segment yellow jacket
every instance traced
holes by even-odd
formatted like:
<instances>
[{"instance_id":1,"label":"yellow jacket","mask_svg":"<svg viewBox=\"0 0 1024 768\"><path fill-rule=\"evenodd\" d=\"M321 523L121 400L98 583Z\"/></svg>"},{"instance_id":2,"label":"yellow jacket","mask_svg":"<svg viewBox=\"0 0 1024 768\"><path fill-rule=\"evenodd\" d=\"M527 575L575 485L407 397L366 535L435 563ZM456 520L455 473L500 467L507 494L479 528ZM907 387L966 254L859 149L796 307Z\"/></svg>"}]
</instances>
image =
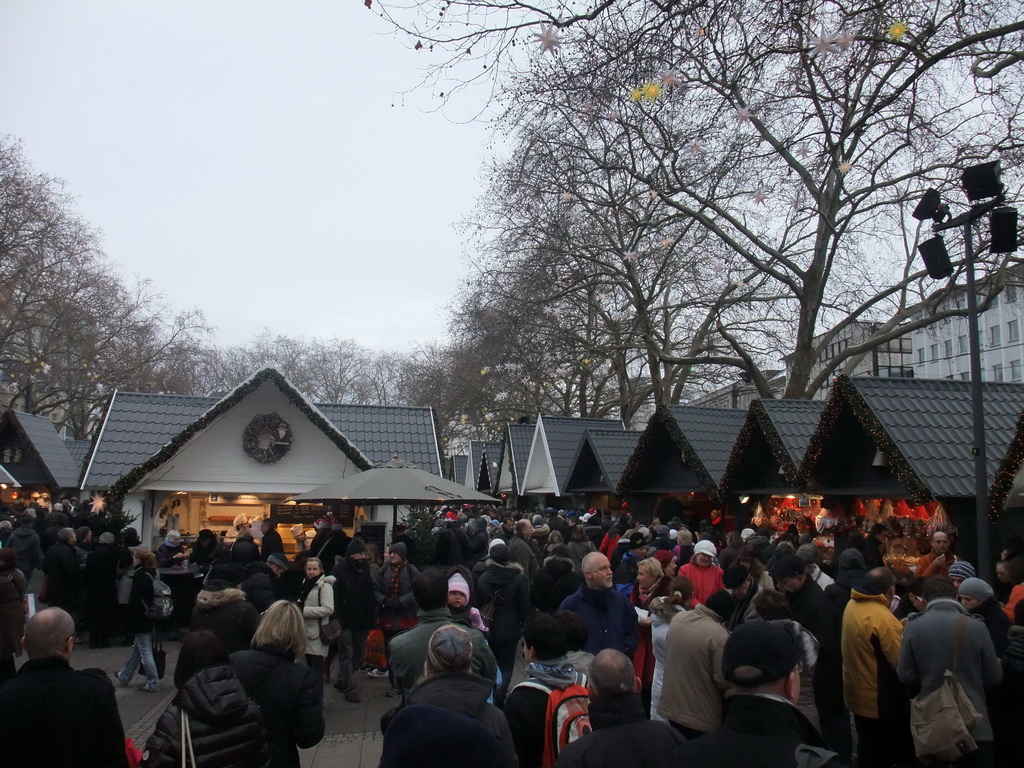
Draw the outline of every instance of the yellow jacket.
<instances>
[{"instance_id":1,"label":"yellow jacket","mask_svg":"<svg viewBox=\"0 0 1024 768\"><path fill-rule=\"evenodd\" d=\"M903 634L903 625L892 614L886 595L870 595L851 590L851 599L843 614L841 643L843 664L844 697L847 708L857 716L876 719L884 716L879 704L886 696L903 695L901 690L893 690L892 686L900 687L895 675ZM879 660L884 656L889 668L879 670ZM890 708L883 705L882 710Z\"/></svg>"}]
</instances>

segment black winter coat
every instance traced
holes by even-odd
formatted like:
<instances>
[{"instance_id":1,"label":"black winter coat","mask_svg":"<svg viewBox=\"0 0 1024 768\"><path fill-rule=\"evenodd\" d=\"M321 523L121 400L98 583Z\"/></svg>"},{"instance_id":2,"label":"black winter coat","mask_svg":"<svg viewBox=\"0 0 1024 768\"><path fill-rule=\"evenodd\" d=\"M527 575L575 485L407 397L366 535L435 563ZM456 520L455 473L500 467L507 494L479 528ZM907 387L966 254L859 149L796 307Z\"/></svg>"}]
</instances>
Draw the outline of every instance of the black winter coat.
<instances>
[{"instance_id":1,"label":"black winter coat","mask_svg":"<svg viewBox=\"0 0 1024 768\"><path fill-rule=\"evenodd\" d=\"M547 559L535 576L531 586L530 595L533 606L542 612L551 613L558 611L563 600L577 591L583 582L582 578L574 569L572 561L561 558L553 557Z\"/></svg>"},{"instance_id":2,"label":"black winter coat","mask_svg":"<svg viewBox=\"0 0 1024 768\"><path fill-rule=\"evenodd\" d=\"M50 583L51 596L50 605L65 608L79 606L80 598L80 588L82 584L82 573L79 563L78 554L73 546L58 542L51 547L45 555L43 567Z\"/></svg>"},{"instance_id":3,"label":"black winter coat","mask_svg":"<svg viewBox=\"0 0 1024 768\"><path fill-rule=\"evenodd\" d=\"M186 681L168 708L160 717L153 733L146 742L147 757L142 764L146 768L177 768L182 765L181 744L182 711L188 716L193 751L197 768L266 768L269 759L265 729L258 705L250 700L231 665L225 664L202 669Z\"/></svg>"},{"instance_id":4,"label":"black winter coat","mask_svg":"<svg viewBox=\"0 0 1024 768\"><path fill-rule=\"evenodd\" d=\"M43 658L26 661L14 678L0 687L0 758L4 766L24 768L127 768L124 735L113 687L107 674L101 669L74 670L61 658ZM58 712L74 713L66 717L59 716Z\"/></svg>"},{"instance_id":5,"label":"black winter coat","mask_svg":"<svg viewBox=\"0 0 1024 768\"><path fill-rule=\"evenodd\" d=\"M814 676L815 703L822 717L827 720L839 715L844 709L842 673L842 656L840 644L839 622L836 618L832 603L814 581L808 578L800 592L787 595L793 619L814 635L819 645L819 654Z\"/></svg>"},{"instance_id":6,"label":"black winter coat","mask_svg":"<svg viewBox=\"0 0 1024 768\"><path fill-rule=\"evenodd\" d=\"M341 623L344 629L369 630L375 626L377 605L374 592L374 585L368 561L363 561L362 567L357 567L351 558L345 557L330 574L335 577L334 588L334 597L335 615Z\"/></svg>"},{"instance_id":7,"label":"black winter coat","mask_svg":"<svg viewBox=\"0 0 1024 768\"><path fill-rule=\"evenodd\" d=\"M279 532L275 529L271 527L262 537L260 548L261 559L266 560L269 555L275 553L279 553L284 554L284 547L282 538Z\"/></svg>"},{"instance_id":8,"label":"black winter coat","mask_svg":"<svg viewBox=\"0 0 1024 768\"><path fill-rule=\"evenodd\" d=\"M106 632L112 629L117 619L117 587L118 555L110 545L98 544L86 559L85 578L87 588L86 605L86 618L90 629Z\"/></svg>"},{"instance_id":9,"label":"black winter coat","mask_svg":"<svg viewBox=\"0 0 1024 768\"><path fill-rule=\"evenodd\" d=\"M39 537L30 524L19 526L13 530L7 545L14 550L18 558L18 567L24 572L28 572L40 566L43 561L43 555Z\"/></svg>"},{"instance_id":10,"label":"black winter coat","mask_svg":"<svg viewBox=\"0 0 1024 768\"><path fill-rule=\"evenodd\" d=\"M1009 618L994 597L990 597L972 610L972 614L979 616L984 620L993 644L997 658L1002 658L1008 643L1008 634L1012 623Z\"/></svg>"},{"instance_id":11,"label":"black winter coat","mask_svg":"<svg viewBox=\"0 0 1024 768\"><path fill-rule=\"evenodd\" d=\"M229 653L249 649L254 634L260 623L260 617L255 607L246 601L244 593L240 589L229 588L213 591L204 589L198 593L190 624L190 631L209 630L222 640Z\"/></svg>"},{"instance_id":12,"label":"black winter coat","mask_svg":"<svg viewBox=\"0 0 1024 768\"><path fill-rule=\"evenodd\" d=\"M323 682L321 674L303 664L295 663L293 656L286 651L266 648L238 652L231 655L232 664L249 697L259 705L265 723L271 768L300 768L298 748L309 748L319 743L324 735L325 725L323 715Z\"/></svg>"},{"instance_id":13,"label":"black winter coat","mask_svg":"<svg viewBox=\"0 0 1024 768\"><path fill-rule=\"evenodd\" d=\"M647 720L639 693L608 699L595 699L590 702L589 715L593 731L565 747L559 755L557 763L558 768L653 768L668 766L698 766L698 763L666 761L666 757L685 740L683 736L666 722Z\"/></svg>"},{"instance_id":14,"label":"black winter coat","mask_svg":"<svg viewBox=\"0 0 1024 768\"><path fill-rule=\"evenodd\" d=\"M139 566L134 572L132 579L132 586L125 614L125 629L129 632L137 634L142 633L151 633L154 628L153 621L145 615L153 600L154 590L153 586L156 575L155 569L146 569Z\"/></svg>"},{"instance_id":15,"label":"black winter coat","mask_svg":"<svg viewBox=\"0 0 1024 768\"><path fill-rule=\"evenodd\" d=\"M505 566L491 561L479 579L477 586L476 602L478 608L484 606L493 599L497 600L497 606L489 633L488 638L492 645L517 643L522 633L523 625L533 610L530 602L529 587L521 569L515 563Z\"/></svg>"},{"instance_id":16,"label":"black winter coat","mask_svg":"<svg viewBox=\"0 0 1024 768\"><path fill-rule=\"evenodd\" d=\"M260 560L260 552L258 547L252 539L248 538L236 539L231 549L231 558L232 562L245 565Z\"/></svg>"},{"instance_id":17,"label":"black winter coat","mask_svg":"<svg viewBox=\"0 0 1024 768\"><path fill-rule=\"evenodd\" d=\"M727 700L723 724L719 729L679 747L664 764L705 768L732 768L737 765L746 768L793 768L797 765L796 750L802 744L820 748L824 745L814 726L792 704L758 696L742 694L733 696ZM839 763L834 760L818 764L838 767Z\"/></svg>"},{"instance_id":18,"label":"black winter coat","mask_svg":"<svg viewBox=\"0 0 1024 768\"><path fill-rule=\"evenodd\" d=\"M269 566L263 561L249 563L245 568L246 576L239 587L249 601L259 613L263 612L277 599L275 589L276 580Z\"/></svg>"},{"instance_id":19,"label":"black winter coat","mask_svg":"<svg viewBox=\"0 0 1024 768\"><path fill-rule=\"evenodd\" d=\"M505 717L499 709L487 701L493 689L492 683L474 674L451 674L437 676L423 681L412 690L408 698L408 704L424 704L440 707L477 720L489 730L499 741L504 749L510 766L516 765L516 757L510 729Z\"/></svg>"},{"instance_id":20,"label":"black winter coat","mask_svg":"<svg viewBox=\"0 0 1024 768\"><path fill-rule=\"evenodd\" d=\"M469 543L465 531L455 523L447 523L438 535L436 542L433 562L437 565L448 567L465 564L469 554Z\"/></svg>"}]
</instances>

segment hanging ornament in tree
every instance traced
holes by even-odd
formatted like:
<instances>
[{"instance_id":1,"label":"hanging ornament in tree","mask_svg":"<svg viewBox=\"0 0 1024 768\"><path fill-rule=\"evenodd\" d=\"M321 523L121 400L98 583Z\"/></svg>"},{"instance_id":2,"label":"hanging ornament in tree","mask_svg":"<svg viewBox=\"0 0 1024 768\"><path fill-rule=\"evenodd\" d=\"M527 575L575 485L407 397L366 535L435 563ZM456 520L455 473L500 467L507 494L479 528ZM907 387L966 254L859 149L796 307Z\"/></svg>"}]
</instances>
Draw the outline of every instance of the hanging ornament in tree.
<instances>
[{"instance_id":1,"label":"hanging ornament in tree","mask_svg":"<svg viewBox=\"0 0 1024 768\"><path fill-rule=\"evenodd\" d=\"M671 88L676 86L680 83L680 79L678 73L671 69L666 69L660 73L659 77L662 87L667 88Z\"/></svg>"},{"instance_id":2,"label":"hanging ornament in tree","mask_svg":"<svg viewBox=\"0 0 1024 768\"><path fill-rule=\"evenodd\" d=\"M572 223L577 223L580 219L580 215L578 211L572 210L568 214L568 220Z\"/></svg>"},{"instance_id":3,"label":"hanging ornament in tree","mask_svg":"<svg viewBox=\"0 0 1024 768\"><path fill-rule=\"evenodd\" d=\"M572 200L573 197L571 193L565 192L561 194L561 200L563 201L567 201Z\"/></svg>"},{"instance_id":4,"label":"hanging ornament in tree","mask_svg":"<svg viewBox=\"0 0 1024 768\"><path fill-rule=\"evenodd\" d=\"M750 109L744 106L736 110L736 118L739 122L743 123L747 123L751 122L752 118L752 113Z\"/></svg>"},{"instance_id":5,"label":"hanging ornament in tree","mask_svg":"<svg viewBox=\"0 0 1024 768\"><path fill-rule=\"evenodd\" d=\"M909 25L904 21L894 21L889 27L887 31L891 40L896 41L901 41L910 32Z\"/></svg>"},{"instance_id":6,"label":"hanging ornament in tree","mask_svg":"<svg viewBox=\"0 0 1024 768\"><path fill-rule=\"evenodd\" d=\"M688 147L688 151L692 154L698 154L704 152L704 143L698 139L694 139Z\"/></svg>"},{"instance_id":7,"label":"hanging ornament in tree","mask_svg":"<svg viewBox=\"0 0 1024 768\"><path fill-rule=\"evenodd\" d=\"M660 241L659 245L663 247L671 247L675 242L675 238L670 237L664 239Z\"/></svg>"},{"instance_id":8,"label":"hanging ornament in tree","mask_svg":"<svg viewBox=\"0 0 1024 768\"><path fill-rule=\"evenodd\" d=\"M835 53L839 52L839 47L837 43L837 39L833 36L822 32L819 36L811 39L811 56L817 55Z\"/></svg>"},{"instance_id":9,"label":"hanging ornament in tree","mask_svg":"<svg viewBox=\"0 0 1024 768\"><path fill-rule=\"evenodd\" d=\"M808 144L804 143L797 148L796 153L802 160L806 160L811 154L811 149Z\"/></svg>"},{"instance_id":10,"label":"hanging ornament in tree","mask_svg":"<svg viewBox=\"0 0 1024 768\"><path fill-rule=\"evenodd\" d=\"M768 196L764 189L759 187L753 194L752 199L756 205L765 205Z\"/></svg>"},{"instance_id":11,"label":"hanging ornament in tree","mask_svg":"<svg viewBox=\"0 0 1024 768\"><path fill-rule=\"evenodd\" d=\"M636 253L631 251L623 254L623 261L628 265L634 261L636 257Z\"/></svg>"},{"instance_id":12,"label":"hanging ornament in tree","mask_svg":"<svg viewBox=\"0 0 1024 768\"><path fill-rule=\"evenodd\" d=\"M661 94L661 86L659 82L653 80L646 83L642 86L638 88L634 88L631 92L631 97L634 102L644 100L650 103L654 103Z\"/></svg>"},{"instance_id":13,"label":"hanging ornament in tree","mask_svg":"<svg viewBox=\"0 0 1024 768\"><path fill-rule=\"evenodd\" d=\"M843 161L845 162L840 163L838 167L840 172L844 175L848 174L853 168L852 164L848 161Z\"/></svg>"},{"instance_id":14,"label":"hanging ornament in tree","mask_svg":"<svg viewBox=\"0 0 1024 768\"><path fill-rule=\"evenodd\" d=\"M561 43L557 27L552 24L545 24L540 26L540 32L533 34L540 45L541 53L551 53L553 56L560 49Z\"/></svg>"},{"instance_id":15,"label":"hanging ornament in tree","mask_svg":"<svg viewBox=\"0 0 1024 768\"><path fill-rule=\"evenodd\" d=\"M835 42L839 49L844 52L847 51L856 40L856 35L848 31L845 30L836 35Z\"/></svg>"}]
</instances>

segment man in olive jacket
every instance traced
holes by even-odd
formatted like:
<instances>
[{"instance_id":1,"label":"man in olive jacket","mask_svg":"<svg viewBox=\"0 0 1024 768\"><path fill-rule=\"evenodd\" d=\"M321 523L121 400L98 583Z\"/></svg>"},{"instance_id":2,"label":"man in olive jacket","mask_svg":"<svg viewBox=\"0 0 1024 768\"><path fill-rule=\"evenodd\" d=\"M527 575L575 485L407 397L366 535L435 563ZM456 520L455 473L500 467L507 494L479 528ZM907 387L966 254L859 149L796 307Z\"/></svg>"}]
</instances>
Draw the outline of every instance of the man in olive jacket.
<instances>
[{"instance_id":1,"label":"man in olive jacket","mask_svg":"<svg viewBox=\"0 0 1024 768\"><path fill-rule=\"evenodd\" d=\"M413 593L418 609L419 623L414 627L395 636L390 643L391 663L397 685L404 701L422 676L430 637L439 627L454 623L447 605L448 593L448 578L443 570L431 570L419 573L412 582ZM473 646L473 671L488 681L496 681L497 664L483 634L475 628L458 625L470 634Z\"/></svg>"}]
</instances>

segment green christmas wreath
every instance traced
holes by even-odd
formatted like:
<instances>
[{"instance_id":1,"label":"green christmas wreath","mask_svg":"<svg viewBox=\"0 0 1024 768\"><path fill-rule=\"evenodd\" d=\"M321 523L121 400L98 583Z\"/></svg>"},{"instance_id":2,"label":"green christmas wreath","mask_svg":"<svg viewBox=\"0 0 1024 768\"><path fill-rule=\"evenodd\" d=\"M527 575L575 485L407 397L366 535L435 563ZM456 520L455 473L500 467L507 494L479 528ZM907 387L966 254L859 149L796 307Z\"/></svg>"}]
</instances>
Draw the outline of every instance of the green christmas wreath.
<instances>
[{"instance_id":1,"label":"green christmas wreath","mask_svg":"<svg viewBox=\"0 0 1024 768\"><path fill-rule=\"evenodd\" d=\"M291 447L294 438L289 424L279 414L275 412L268 414L259 414L253 417L243 432L242 439L242 446L245 453L259 463L270 464L277 462L287 454Z\"/></svg>"}]
</instances>

